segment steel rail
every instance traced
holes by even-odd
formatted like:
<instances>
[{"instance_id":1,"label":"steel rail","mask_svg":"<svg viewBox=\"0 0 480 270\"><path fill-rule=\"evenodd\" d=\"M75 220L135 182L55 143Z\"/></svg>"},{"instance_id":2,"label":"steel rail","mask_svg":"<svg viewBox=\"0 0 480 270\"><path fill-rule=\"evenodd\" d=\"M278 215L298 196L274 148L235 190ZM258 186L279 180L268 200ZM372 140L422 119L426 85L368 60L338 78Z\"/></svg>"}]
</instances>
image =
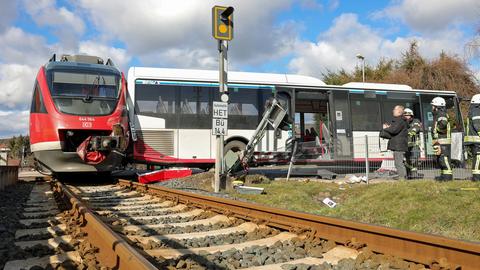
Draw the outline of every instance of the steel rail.
<instances>
[{"instance_id":1,"label":"steel rail","mask_svg":"<svg viewBox=\"0 0 480 270\"><path fill-rule=\"evenodd\" d=\"M102 266L120 270L125 269L157 269L156 267L118 235L104 223L90 210L82 203L78 197L65 186L56 180L53 184L54 192L58 193L65 202L71 206L71 212L73 212L74 216L82 221L80 226L82 231L86 232L88 241L94 246L99 248L99 252L96 254L98 259Z\"/></svg>"},{"instance_id":2,"label":"steel rail","mask_svg":"<svg viewBox=\"0 0 480 270\"><path fill-rule=\"evenodd\" d=\"M372 251L384 254L393 255L408 261L429 265L433 262L446 261L452 269L480 269L480 243L463 241L444 237L401 230L317 215L275 208L251 203L176 190L158 186L142 184L125 180L119 180L119 185L158 196L181 203L199 207L220 213L234 216L257 222L262 222L270 226L288 230L304 230L311 231L315 236L342 244L346 244L354 239L359 243L365 243Z\"/></svg>"}]
</instances>

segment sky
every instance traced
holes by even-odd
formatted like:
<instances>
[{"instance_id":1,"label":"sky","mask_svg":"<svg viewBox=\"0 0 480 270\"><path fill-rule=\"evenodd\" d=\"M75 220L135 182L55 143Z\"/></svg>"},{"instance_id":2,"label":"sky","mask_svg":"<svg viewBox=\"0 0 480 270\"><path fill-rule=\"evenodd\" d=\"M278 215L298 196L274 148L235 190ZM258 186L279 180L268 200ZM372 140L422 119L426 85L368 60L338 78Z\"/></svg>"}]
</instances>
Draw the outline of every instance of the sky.
<instances>
[{"instance_id":1,"label":"sky","mask_svg":"<svg viewBox=\"0 0 480 270\"><path fill-rule=\"evenodd\" d=\"M0 0L0 138L21 134L28 134L28 116L35 77L39 69L54 54L89 54L111 59L126 74L129 67L134 66L216 69L218 65L216 41L211 37L211 8L215 5L230 5L234 7L234 38L229 47L230 70L261 72L302 74L321 78L326 70L353 69L358 63L355 55L362 54L368 64L375 64L380 58L394 58L400 56L412 40L418 41L420 52L426 57L433 58L443 51L466 60L475 74L480 75L480 54L475 54L473 43L480 45L480 38L477 33L480 26L480 0L394 0L390 1L342 0L242 0L232 1L194 0L45 0Z\"/></svg>"}]
</instances>

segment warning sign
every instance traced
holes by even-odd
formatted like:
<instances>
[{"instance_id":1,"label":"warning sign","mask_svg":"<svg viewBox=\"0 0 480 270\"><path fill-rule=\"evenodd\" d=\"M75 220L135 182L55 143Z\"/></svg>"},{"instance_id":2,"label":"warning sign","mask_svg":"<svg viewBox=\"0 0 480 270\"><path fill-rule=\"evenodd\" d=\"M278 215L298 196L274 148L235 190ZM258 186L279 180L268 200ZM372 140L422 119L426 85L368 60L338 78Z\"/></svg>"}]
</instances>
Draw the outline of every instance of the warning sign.
<instances>
[{"instance_id":1,"label":"warning sign","mask_svg":"<svg viewBox=\"0 0 480 270\"><path fill-rule=\"evenodd\" d=\"M226 136L227 134L228 128L228 121L227 119L213 118L212 127L212 135L222 135Z\"/></svg>"},{"instance_id":2,"label":"warning sign","mask_svg":"<svg viewBox=\"0 0 480 270\"><path fill-rule=\"evenodd\" d=\"M228 103L226 102L213 102L213 108L212 131L212 135L227 135L228 127Z\"/></svg>"},{"instance_id":3,"label":"warning sign","mask_svg":"<svg viewBox=\"0 0 480 270\"><path fill-rule=\"evenodd\" d=\"M215 102L214 100L213 105L213 118L229 119L228 118L228 103L226 102Z\"/></svg>"}]
</instances>

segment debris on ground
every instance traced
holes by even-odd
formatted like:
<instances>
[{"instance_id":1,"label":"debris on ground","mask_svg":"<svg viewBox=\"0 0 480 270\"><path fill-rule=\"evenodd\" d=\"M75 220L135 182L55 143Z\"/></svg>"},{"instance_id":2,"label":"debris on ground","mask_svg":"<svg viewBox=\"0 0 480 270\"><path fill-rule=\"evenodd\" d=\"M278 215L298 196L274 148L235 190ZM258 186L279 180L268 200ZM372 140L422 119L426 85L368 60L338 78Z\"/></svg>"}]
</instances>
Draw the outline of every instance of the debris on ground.
<instances>
[{"instance_id":1,"label":"debris on ground","mask_svg":"<svg viewBox=\"0 0 480 270\"><path fill-rule=\"evenodd\" d=\"M333 208L338 204L332 200L331 199L327 197L328 198L326 198L323 200L321 201L325 204L331 208Z\"/></svg>"},{"instance_id":2,"label":"debris on ground","mask_svg":"<svg viewBox=\"0 0 480 270\"><path fill-rule=\"evenodd\" d=\"M257 187L253 187L240 185L237 185L233 187L235 189L237 193L244 194L263 194L265 193L264 188Z\"/></svg>"},{"instance_id":3,"label":"debris on ground","mask_svg":"<svg viewBox=\"0 0 480 270\"><path fill-rule=\"evenodd\" d=\"M350 174L345 176L345 179L348 179L344 182L351 184L366 182L365 183L367 182L367 178L366 176L362 176L350 175Z\"/></svg>"}]
</instances>

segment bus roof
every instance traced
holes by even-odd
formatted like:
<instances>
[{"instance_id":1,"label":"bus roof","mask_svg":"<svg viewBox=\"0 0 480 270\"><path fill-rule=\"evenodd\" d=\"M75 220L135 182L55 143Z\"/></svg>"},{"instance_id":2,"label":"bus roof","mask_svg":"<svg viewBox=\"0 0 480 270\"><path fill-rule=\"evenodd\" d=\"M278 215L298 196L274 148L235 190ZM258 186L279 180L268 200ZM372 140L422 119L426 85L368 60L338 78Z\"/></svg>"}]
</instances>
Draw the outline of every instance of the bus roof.
<instances>
[{"instance_id":1,"label":"bus roof","mask_svg":"<svg viewBox=\"0 0 480 270\"><path fill-rule=\"evenodd\" d=\"M403 84L394 84L378 83L374 83L354 82L351 82L341 85L345 87L357 88L368 89L389 90L414 90L410 86Z\"/></svg>"},{"instance_id":2,"label":"bus roof","mask_svg":"<svg viewBox=\"0 0 480 270\"><path fill-rule=\"evenodd\" d=\"M229 83L265 84L270 85L286 85L299 86L311 88L318 87L332 89L341 89L378 90L401 91L410 91L430 93L457 94L453 91L437 90L430 90L414 89L408 85L402 84L370 83L356 82L352 82L341 85L326 85L323 81L313 77L301 75L291 74L259 73L230 71L228 74ZM144 79L167 80L203 82L218 82L218 71L214 70L183 69L167 68L133 67L130 67L128 73L128 80L139 78Z\"/></svg>"},{"instance_id":3,"label":"bus roof","mask_svg":"<svg viewBox=\"0 0 480 270\"><path fill-rule=\"evenodd\" d=\"M378 90L401 91L411 91L429 93L433 94L438 93L456 95L456 91L444 90L433 90L415 89L408 85L402 84L398 84L376 83L351 82L341 85L342 86L336 85L328 85L328 87L345 89L366 90Z\"/></svg>"},{"instance_id":4,"label":"bus roof","mask_svg":"<svg viewBox=\"0 0 480 270\"><path fill-rule=\"evenodd\" d=\"M128 72L129 80L132 75L135 78L154 79L175 80L188 81L218 82L219 72L215 70L178 69L164 68L131 67ZM228 78L229 82L236 83L262 84L277 85L315 86L325 86L326 84L322 81L316 78L302 75L264 73L242 72L230 71L228 74Z\"/></svg>"}]
</instances>

